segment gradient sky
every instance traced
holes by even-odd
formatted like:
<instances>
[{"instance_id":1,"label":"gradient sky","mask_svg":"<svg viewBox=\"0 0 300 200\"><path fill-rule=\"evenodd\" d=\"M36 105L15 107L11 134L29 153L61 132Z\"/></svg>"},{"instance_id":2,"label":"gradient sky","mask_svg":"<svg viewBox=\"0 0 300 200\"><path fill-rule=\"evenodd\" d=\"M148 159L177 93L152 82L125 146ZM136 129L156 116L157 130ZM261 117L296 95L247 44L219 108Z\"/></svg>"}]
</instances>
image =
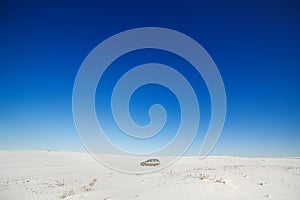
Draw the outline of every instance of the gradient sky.
<instances>
[{"instance_id":1,"label":"gradient sky","mask_svg":"<svg viewBox=\"0 0 300 200\"><path fill-rule=\"evenodd\" d=\"M206 1L202 3L195 1L166 1L162 2L154 0L145 2L137 1L78 2L74 1L1 1L0 10L0 149L50 149L74 151L84 151L77 134L72 115L72 90L76 74L83 60L94 47L107 38L122 31L138 27L157 26L177 30L195 39L206 49L217 65L224 81L227 95L227 116L223 132L212 154L217 155L266 156L300 156L300 24L300 3L296 1L241 1ZM170 101L161 103L168 105L172 113L169 125L170 130L176 128L177 117L176 110L176 99L165 89L154 85L137 92L131 102L133 118L140 124L147 124L147 118L144 114L148 104L165 99L158 95L152 99L145 98L145 93L154 90L162 93ZM139 58L152 60L153 55L162 62L171 65L182 62L163 52L136 52ZM199 95L201 108L204 113L201 117L205 124L209 119L209 101L200 99L208 97L204 86L196 86L205 96ZM200 132L188 154L195 153L202 141L203 136ZM133 62L144 62L128 56L121 62L129 64ZM107 71L107 77L111 82L118 77L117 73ZM101 99L101 89L96 96ZM97 109L102 109L99 99ZM201 79L192 76L191 81ZM181 73L194 74L188 71ZM109 122L103 124L108 126Z\"/></svg>"}]
</instances>

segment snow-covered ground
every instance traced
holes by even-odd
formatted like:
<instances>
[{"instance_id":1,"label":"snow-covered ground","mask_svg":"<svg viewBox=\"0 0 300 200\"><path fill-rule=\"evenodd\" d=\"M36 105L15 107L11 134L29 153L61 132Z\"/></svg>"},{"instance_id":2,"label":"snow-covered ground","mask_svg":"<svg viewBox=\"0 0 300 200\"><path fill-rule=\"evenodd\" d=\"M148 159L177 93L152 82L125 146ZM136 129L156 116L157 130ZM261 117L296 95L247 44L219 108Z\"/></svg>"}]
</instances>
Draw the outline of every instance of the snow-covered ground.
<instances>
[{"instance_id":1,"label":"snow-covered ground","mask_svg":"<svg viewBox=\"0 0 300 200\"><path fill-rule=\"evenodd\" d=\"M194 157L183 157L171 166L153 173L143 174L127 174L118 172L103 166L93 159L89 154L85 153L46 151L0 151L0 200L52 200L56 199L85 200L125 200L129 199L144 200L183 200L215 199L242 200L246 199L257 200L263 199L300 200L300 158L255 158L212 156L202 159Z\"/></svg>"}]
</instances>

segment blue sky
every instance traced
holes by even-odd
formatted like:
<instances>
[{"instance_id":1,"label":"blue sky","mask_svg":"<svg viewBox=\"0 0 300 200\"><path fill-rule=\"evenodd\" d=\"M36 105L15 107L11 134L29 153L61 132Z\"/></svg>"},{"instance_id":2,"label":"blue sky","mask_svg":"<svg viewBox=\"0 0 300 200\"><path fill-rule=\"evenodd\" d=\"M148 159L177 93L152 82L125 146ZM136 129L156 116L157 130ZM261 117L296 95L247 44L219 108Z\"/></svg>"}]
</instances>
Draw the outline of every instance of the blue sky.
<instances>
[{"instance_id":1,"label":"blue sky","mask_svg":"<svg viewBox=\"0 0 300 200\"><path fill-rule=\"evenodd\" d=\"M300 156L300 150L300 93L300 4L296 1L242 1L211 1L203 3L196 1L155 1L145 2L135 1L119 2L113 1L103 2L51 1L47 2L33 1L2 1L0 8L0 132L0 149L53 149L75 151L84 151L76 132L72 114L72 90L76 74L83 60L94 47L107 38L122 31L138 27L157 26L177 30L195 39L206 49L216 63L224 81L227 97L227 116L223 132L212 153L216 155L275 156ZM172 114L168 126L170 135L178 120L176 112L176 101L168 91L153 85L137 92L132 100L132 114L137 123L147 123L148 118L143 114L147 105L158 101L170 108ZM135 56L147 60L153 57L170 65L176 65L179 61L170 54L166 55L162 52L135 52ZM209 103L205 86L199 85L200 96L201 116L205 126L209 119ZM188 153L194 154L202 141L203 136L200 132ZM160 91L165 98L146 98L145 94L152 91ZM120 71L107 73L108 80L112 82ZM121 62L129 64L134 61L141 62L129 56ZM96 110L101 109L101 99L96 104ZM190 81L199 80L195 75ZM102 98L99 91L96 98ZM187 70L182 73L194 74Z\"/></svg>"}]
</instances>

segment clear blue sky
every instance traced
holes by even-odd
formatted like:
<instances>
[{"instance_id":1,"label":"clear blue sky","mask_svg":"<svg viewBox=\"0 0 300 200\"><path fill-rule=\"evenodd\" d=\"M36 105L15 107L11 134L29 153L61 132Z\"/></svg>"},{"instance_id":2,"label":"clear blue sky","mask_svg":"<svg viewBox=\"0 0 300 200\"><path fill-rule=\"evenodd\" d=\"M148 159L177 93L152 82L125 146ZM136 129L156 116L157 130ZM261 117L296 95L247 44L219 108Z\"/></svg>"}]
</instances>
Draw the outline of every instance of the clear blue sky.
<instances>
[{"instance_id":1,"label":"clear blue sky","mask_svg":"<svg viewBox=\"0 0 300 200\"><path fill-rule=\"evenodd\" d=\"M296 1L230 1L206 1L202 3L195 1L155 1L133 1L82 2L72 1L1 1L0 14L0 149L53 149L75 151L84 151L76 132L72 114L72 90L76 74L83 60L93 48L108 37L125 30L139 27L154 26L169 28L185 33L199 42L208 52L216 63L223 78L227 95L227 116L223 132L212 154L219 155L270 156L300 156L300 10L300 3ZM133 118L140 124L146 124L148 119L142 114L147 105L158 101L170 107L172 115L168 127L173 130L178 119L176 99L166 90L153 85L143 89L144 93L154 91L162 93L146 102L142 90L137 92L131 102ZM138 58L151 59L156 54L155 58L170 65L182 62L166 52L136 52L135 56L141 54ZM205 124L209 118L209 103L204 99L201 106L203 113L202 118ZM189 152L194 153L202 141L202 136L200 132ZM112 84L120 72L107 72L107 78ZM127 55L122 62L129 64L141 61ZM99 99L97 109L106 109L103 105ZM205 87L199 86L199 90L206 96ZM100 90L96 98L102 98ZM195 76L190 81L201 79ZM191 70L182 73L193 74ZM109 122L103 125L108 126Z\"/></svg>"}]
</instances>

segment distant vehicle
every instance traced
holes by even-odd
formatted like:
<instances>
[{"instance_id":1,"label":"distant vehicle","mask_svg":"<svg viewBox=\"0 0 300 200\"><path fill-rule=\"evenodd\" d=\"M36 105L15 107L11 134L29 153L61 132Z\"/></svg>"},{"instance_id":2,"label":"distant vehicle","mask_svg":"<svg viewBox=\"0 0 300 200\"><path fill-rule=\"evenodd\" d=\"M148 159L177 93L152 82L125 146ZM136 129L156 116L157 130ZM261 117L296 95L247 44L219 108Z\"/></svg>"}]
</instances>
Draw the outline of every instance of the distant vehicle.
<instances>
[{"instance_id":1,"label":"distant vehicle","mask_svg":"<svg viewBox=\"0 0 300 200\"><path fill-rule=\"evenodd\" d=\"M155 166L160 165L160 161L157 159L147 159L149 160L140 163L141 166Z\"/></svg>"}]
</instances>

